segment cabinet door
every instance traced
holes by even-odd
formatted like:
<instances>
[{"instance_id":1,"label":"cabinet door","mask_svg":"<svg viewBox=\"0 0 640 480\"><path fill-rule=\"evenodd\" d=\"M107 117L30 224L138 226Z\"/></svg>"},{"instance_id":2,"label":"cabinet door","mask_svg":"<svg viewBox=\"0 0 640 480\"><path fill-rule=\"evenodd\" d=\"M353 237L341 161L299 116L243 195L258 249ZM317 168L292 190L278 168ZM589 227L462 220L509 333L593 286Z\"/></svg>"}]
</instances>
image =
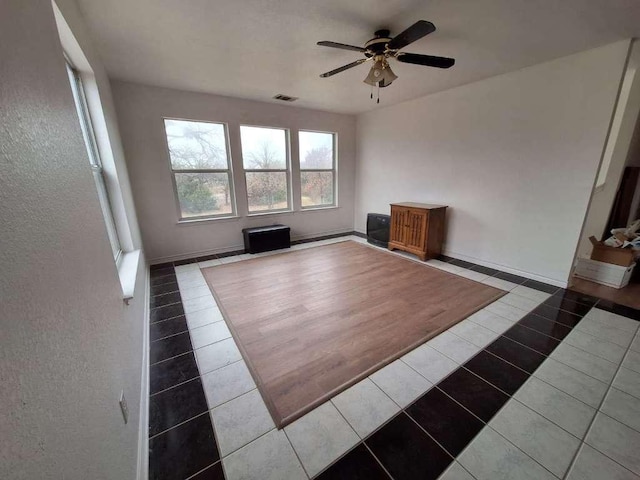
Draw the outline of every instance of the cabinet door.
<instances>
[{"instance_id":1,"label":"cabinet door","mask_svg":"<svg viewBox=\"0 0 640 480\"><path fill-rule=\"evenodd\" d=\"M391 224L390 241L392 241L401 244L405 245L405 236L408 214L408 209L401 208L397 207L392 207Z\"/></svg>"},{"instance_id":2,"label":"cabinet door","mask_svg":"<svg viewBox=\"0 0 640 480\"><path fill-rule=\"evenodd\" d=\"M426 228L428 211L420 210L408 209L406 217L406 221L405 238L404 242L406 246L422 250L426 250Z\"/></svg>"}]
</instances>

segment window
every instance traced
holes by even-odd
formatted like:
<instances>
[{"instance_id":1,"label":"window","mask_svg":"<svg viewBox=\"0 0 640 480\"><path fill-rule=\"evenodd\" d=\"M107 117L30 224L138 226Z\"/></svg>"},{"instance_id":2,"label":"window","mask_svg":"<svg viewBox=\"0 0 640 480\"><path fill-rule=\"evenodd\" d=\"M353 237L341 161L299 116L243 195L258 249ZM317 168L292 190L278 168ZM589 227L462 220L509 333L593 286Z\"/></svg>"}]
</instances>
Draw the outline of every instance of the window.
<instances>
[{"instance_id":1,"label":"window","mask_svg":"<svg viewBox=\"0 0 640 480\"><path fill-rule=\"evenodd\" d=\"M301 185L301 202L302 208L311 208L335 205L336 175L335 134L331 133L299 131L299 150Z\"/></svg>"},{"instance_id":2,"label":"window","mask_svg":"<svg viewBox=\"0 0 640 480\"><path fill-rule=\"evenodd\" d=\"M290 180L287 131L283 129L262 127L240 126L243 162L247 192L249 213L257 213L290 210Z\"/></svg>"},{"instance_id":3,"label":"window","mask_svg":"<svg viewBox=\"0 0 640 480\"><path fill-rule=\"evenodd\" d=\"M179 207L181 220L190 219L218 217L235 215L235 200L233 190L232 174L229 159L226 125L219 123L166 119L164 121L174 185Z\"/></svg>"},{"instance_id":4,"label":"window","mask_svg":"<svg viewBox=\"0 0 640 480\"><path fill-rule=\"evenodd\" d=\"M98 192L98 196L107 230L108 237L110 242L114 259L118 263L122 252L120 242L116 228L105 180L105 176L99 154L93 128L87 107L84 89L79 72L75 70L67 61L66 65L76 107L85 144L87 149L89 161Z\"/></svg>"}]
</instances>

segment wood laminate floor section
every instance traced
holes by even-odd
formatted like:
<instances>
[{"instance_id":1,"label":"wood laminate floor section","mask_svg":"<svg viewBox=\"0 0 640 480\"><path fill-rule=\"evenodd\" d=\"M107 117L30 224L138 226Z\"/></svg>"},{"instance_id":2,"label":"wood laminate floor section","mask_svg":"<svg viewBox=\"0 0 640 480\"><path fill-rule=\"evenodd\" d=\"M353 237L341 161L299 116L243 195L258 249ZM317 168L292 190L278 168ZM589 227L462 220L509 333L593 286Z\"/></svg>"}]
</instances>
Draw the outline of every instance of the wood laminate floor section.
<instances>
[{"instance_id":1,"label":"wood laminate floor section","mask_svg":"<svg viewBox=\"0 0 640 480\"><path fill-rule=\"evenodd\" d=\"M570 288L577 291L602 298L640 310L640 282L629 283L627 286L620 289L606 286L577 277L573 277L572 283Z\"/></svg>"},{"instance_id":2,"label":"wood laminate floor section","mask_svg":"<svg viewBox=\"0 0 640 480\"><path fill-rule=\"evenodd\" d=\"M361 379L503 295L500 290L351 241L206 268L203 273L216 298L237 343L277 426L282 427Z\"/></svg>"}]
</instances>

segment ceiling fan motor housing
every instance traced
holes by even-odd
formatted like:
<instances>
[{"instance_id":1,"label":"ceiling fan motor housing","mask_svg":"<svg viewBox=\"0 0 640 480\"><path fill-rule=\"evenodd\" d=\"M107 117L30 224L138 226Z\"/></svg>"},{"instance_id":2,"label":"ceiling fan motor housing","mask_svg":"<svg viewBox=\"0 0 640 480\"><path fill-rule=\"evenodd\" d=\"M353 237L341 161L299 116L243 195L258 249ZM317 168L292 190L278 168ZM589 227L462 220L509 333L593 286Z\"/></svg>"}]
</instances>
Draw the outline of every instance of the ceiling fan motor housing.
<instances>
[{"instance_id":1,"label":"ceiling fan motor housing","mask_svg":"<svg viewBox=\"0 0 640 480\"><path fill-rule=\"evenodd\" d=\"M386 49L386 45L391 41L390 32L389 30L379 30L375 32L375 37L365 43L364 47L368 50L365 52L365 56L369 58L378 55L383 55Z\"/></svg>"}]
</instances>

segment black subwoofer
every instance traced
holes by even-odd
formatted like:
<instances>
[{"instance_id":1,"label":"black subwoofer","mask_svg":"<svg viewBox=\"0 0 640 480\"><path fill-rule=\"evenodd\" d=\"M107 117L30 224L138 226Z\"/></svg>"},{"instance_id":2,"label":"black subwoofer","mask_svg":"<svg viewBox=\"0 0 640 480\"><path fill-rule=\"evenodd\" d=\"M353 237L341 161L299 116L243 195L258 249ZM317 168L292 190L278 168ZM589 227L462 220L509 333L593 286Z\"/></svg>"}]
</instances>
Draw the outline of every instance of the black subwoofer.
<instances>
[{"instance_id":1,"label":"black subwoofer","mask_svg":"<svg viewBox=\"0 0 640 480\"><path fill-rule=\"evenodd\" d=\"M245 253L257 253L286 248L290 248L290 227L280 224L262 227L246 228L242 230L244 239Z\"/></svg>"}]
</instances>

